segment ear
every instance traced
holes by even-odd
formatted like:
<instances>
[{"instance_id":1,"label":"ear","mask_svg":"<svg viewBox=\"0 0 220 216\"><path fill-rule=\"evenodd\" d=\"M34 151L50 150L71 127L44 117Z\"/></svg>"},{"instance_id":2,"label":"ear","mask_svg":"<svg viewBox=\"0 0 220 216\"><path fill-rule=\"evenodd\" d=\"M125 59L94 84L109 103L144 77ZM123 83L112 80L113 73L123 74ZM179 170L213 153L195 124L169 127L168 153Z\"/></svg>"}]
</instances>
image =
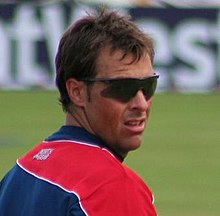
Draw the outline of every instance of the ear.
<instances>
[{"instance_id":1,"label":"ear","mask_svg":"<svg viewBox=\"0 0 220 216\"><path fill-rule=\"evenodd\" d=\"M81 107L84 106L86 98L86 91L85 84L81 81L79 81L73 78L71 78L66 81L66 87L69 97L73 104L74 104Z\"/></svg>"}]
</instances>

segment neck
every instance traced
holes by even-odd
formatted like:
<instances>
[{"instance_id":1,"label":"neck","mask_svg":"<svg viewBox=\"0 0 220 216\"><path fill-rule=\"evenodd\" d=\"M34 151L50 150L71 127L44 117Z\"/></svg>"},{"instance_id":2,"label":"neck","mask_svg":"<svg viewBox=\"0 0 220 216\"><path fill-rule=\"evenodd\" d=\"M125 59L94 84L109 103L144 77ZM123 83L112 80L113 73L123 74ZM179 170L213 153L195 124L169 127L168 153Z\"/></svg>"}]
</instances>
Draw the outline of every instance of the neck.
<instances>
[{"instance_id":1,"label":"neck","mask_svg":"<svg viewBox=\"0 0 220 216\"><path fill-rule=\"evenodd\" d=\"M74 114L71 112L67 112L66 117L65 125L70 126L74 126L83 128L93 135L97 136L93 131L88 123L89 122L82 118L82 115L80 115L76 112L74 112ZM110 151L122 162L126 156L127 154L127 153L125 154L119 153L113 149L108 146L106 142L105 144L105 147Z\"/></svg>"},{"instance_id":2,"label":"neck","mask_svg":"<svg viewBox=\"0 0 220 216\"><path fill-rule=\"evenodd\" d=\"M89 132L89 133L94 134L95 134L91 128L87 120L86 115L82 115L78 110L74 110L74 111L67 112L66 117L65 125L73 126L77 126L83 128Z\"/></svg>"}]
</instances>

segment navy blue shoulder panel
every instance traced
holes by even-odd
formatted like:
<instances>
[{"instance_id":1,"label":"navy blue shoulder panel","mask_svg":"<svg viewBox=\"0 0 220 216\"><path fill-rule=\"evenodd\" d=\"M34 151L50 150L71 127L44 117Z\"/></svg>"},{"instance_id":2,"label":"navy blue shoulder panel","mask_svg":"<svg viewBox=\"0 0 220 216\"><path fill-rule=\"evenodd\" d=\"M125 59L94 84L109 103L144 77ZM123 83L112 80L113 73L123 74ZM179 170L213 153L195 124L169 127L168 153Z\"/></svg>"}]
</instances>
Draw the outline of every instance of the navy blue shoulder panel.
<instances>
[{"instance_id":1,"label":"navy blue shoulder panel","mask_svg":"<svg viewBox=\"0 0 220 216\"><path fill-rule=\"evenodd\" d=\"M64 125L56 132L50 136L46 139L44 140L46 141L65 140L71 140L81 142L88 143L102 147L106 148L107 149L114 154L116 158L118 158L121 162L125 159L122 157L112 149L108 146L106 144L103 140L93 134L90 133L83 128L79 127L73 126Z\"/></svg>"},{"instance_id":2,"label":"navy blue shoulder panel","mask_svg":"<svg viewBox=\"0 0 220 216\"><path fill-rule=\"evenodd\" d=\"M66 215L73 216L86 216L86 214L81 207L78 196L75 194L67 191L57 186L43 180L39 179L25 171L17 165L1 180L0 185L0 216L22 216L26 215L31 216L51 216L49 215L58 216L62 216Z\"/></svg>"},{"instance_id":3,"label":"navy blue shoulder panel","mask_svg":"<svg viewBox=\"0 0 220 216\"><path fill-rule=\"evenodd\" d=\"M65 140L72 140L86 143L90 143L96 145L103 146L105 145L103 141L96 136L90 133L83 128L74 126L70 126L64 125L56 132L47 138L46 141Z\"/></svg>"}]
</instances>

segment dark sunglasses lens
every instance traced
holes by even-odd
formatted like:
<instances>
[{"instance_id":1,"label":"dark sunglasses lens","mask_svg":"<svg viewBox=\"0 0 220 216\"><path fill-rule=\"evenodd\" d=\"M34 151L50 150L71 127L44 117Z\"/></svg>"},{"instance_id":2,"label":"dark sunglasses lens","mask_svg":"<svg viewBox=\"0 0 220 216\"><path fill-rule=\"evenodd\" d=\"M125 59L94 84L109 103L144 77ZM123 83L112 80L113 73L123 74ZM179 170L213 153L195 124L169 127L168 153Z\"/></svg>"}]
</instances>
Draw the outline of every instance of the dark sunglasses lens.
<instances>
[{"instance_id":1,"label":"dark sunglasses lens","mask_svg":"<svg viewBox=\"0 0 220 216\"><path fill-rule=\"evenodd\" d=\"M152 97L156 89L157 82L157 78L159 77L154 76L156 77L151 77L143 80L131 79L126 79L116 80L109 82L109 86L102 91L101 94L104 97L113 98L120 101L124 102L128 102L132 97L134 97L138 90L142 90L147 100L151 97Z\"/></svg>"},{"instance_id":2,"label":"dark sunglasses lens","mask_svg":"<svg viewBox=\"0 0 220 216\"><path fill-rule=\"evenodd\" d=\"M118 80L110 81L112 82L108 84L110 85L102 91L101 94L103 96L109 98L113 98L120 101L125 102L129 101L135 94L136 88L134 88L134 83L130 83L132 82L129 80L123 79L125 80Z\"/></svg>"},{"instance_id":3,"label":"dark sunglasses lens","mask_svg":"<svg viewBox=\"0 0 220 216\"><path fill-rule=\"evenodd\" d=\"M143 86L142 90L145 96L146 100L150 99L154 94L156 89L157 83L157 77L151 77L147 79L146 79L144 84L144 88Z\"/></svg>"}]
</instances>

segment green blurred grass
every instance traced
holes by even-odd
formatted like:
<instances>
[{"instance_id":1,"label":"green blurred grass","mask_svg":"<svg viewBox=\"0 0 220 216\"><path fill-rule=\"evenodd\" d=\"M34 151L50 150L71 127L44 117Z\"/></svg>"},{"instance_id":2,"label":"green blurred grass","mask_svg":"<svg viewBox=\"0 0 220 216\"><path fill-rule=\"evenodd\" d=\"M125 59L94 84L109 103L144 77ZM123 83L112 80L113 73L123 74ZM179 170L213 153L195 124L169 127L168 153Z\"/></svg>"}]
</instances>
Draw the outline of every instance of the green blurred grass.
<instances>
[{"instance_id":1,"label":"green blurred grass","mask_svg":"<svg viewBox=\"0 0 220 216\"><path fill-rule=\"evenodd\" d=\"M220 126L220 94L201 94L185 95L174 93L170 94L156 94L148 127L144 135L144 139L142 147L138 150L130 153L125 162L134 169L146 180L153 191L156 199L156 205L160 216L218 216L220 212L220 171L220 136L219 132ZM0 128L0 179L4 175L9 168L15 163L16 159L59 127L64 121L64 115L61 108L57 103L58 93L51 91L0 91L0 117L1 121Z\"/></svg>"}]
</instances>

